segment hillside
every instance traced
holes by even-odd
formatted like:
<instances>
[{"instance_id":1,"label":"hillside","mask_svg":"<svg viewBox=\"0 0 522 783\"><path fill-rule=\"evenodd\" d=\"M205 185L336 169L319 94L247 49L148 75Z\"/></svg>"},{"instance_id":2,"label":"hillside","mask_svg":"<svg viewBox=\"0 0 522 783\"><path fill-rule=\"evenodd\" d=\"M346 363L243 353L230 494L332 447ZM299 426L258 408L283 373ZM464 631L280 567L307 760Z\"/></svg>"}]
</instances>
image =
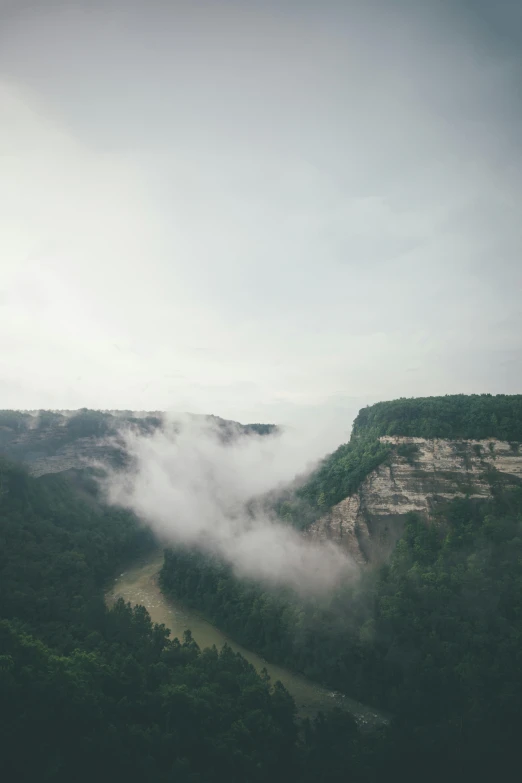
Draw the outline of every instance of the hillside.
<instances>
[{"instance_id":1,"label":"hillside","mask_svg":"<svg viewBox=\"0 0 522 783\"><path fill-rule=\"evenodd\" d=\"M102 411L82 409L75 411L18 411L6 410L0 411L0 455L26 464L30 473L35 476L83 468L97 462L119 465L126 459L121 434L126 429L131 428L142 434L150 434L166 426L165 412ZM276 425L266 424L241 424L214 416L203 416L191 415L191 419L209 423L216 428L224 440L243 434L251 433L266 434L274 430ZM169 426L177 426L170 417Z\"/></svg>"},{"instance_id":2,"label":"hillside","mask_svg":"<svg viewBox=\"0 0 522 783\"><path fill-rule=\"evenodd\" d=\"M243 579L216 557L183 548L167 550L160 580L163 590L205 614L231 636L271 661L281 663L322 684L377 707L391 716L390 724L365 736L349 715L334 713L299 723L291 696L228 649L201 651L188 633L183 641L170 640L165 626L154 626L143 607L103 604L104 585L124 563L150 550L152 538L131 513L104 506L86 472L73 469L36 478L20 467L0 460L0 736L3 764L9 780L99 780L272 783L295 777L307 783L399 779L406 781L489 778L515 766L522 725L520 647L522 636L522 459L518 444L519 398L483 396L469 398L475 412L468 424L464 397L398 401L360 412L350 441L325 458L313 475L279 499L279 514L311 536L334 538L368 568L327 596L313 597ZM4 449L20 454L34 473L58 464L66 449L84 465L88 448L104 448L121 421L153 433L162 419L83 411L76 415L51 414L36 425L28 413L2 418ZM246 430L225 421L222 431L226 439ZM426 407L446 412L433 422L425 414ZM442 436L452 410L454 437Z\"/></svg>"},{"instance_id":3,"label":"hillside","mask_svg":"<svg viewBox=\"0 0 522 783\"><path fill-rule=\"evenodd\" d=\"M330 537L349 549L362 565L359 582L342 585L328 597L315 599L263 586L250 579L239 579L231 568L216 557L174 548L167 552L160 580L164 590L205 613L219 626L269 660L285 664L322 683L389 712L393 716L389 730L383 733L385 750L373 781L399 777L404 780L469 780L504 774L518 757L519 734L522 727L520 645L522 634L522 458L517 440L520 435L520 397L469 397L472 416L467 413L467 398L461 396L426 400L402 400L363 410L355 423L352 439L327 458L299 488L282 493L275 503L280 515L308 535Z\"/></svg>"},{"instance_id":4,"label":"hillside","mask_svg":"<svg viewBox=\"0 0 522 783\"><path fill-rule=\"evenodd\" d=\"M493 439L463 441L394 436L382 436L378 440L386 449L386 459L368 474L351 494L333 506L309 526L308 533L313 538L330 538L348 550L359 563L384 562L391 553L408 513L416 512L425 520L429 520L438 504L456 497L484 500L492 497L496 486L500 484L505 486L522 484L522 453L515 444Z\"/></svg>"},{"instance_id":5,"label":"hillside","mask_svg":"<svg viewBox=\"0 0 522 783\"><path fill-rule=\"evenodd\" d=\"M355 420L353 427L353 435L357 438L377 437L387 435L418 437L429 439L440 438L456 440L473 440L496 439L511 442L522 442L522 395L465 395L461 394L422 398L402 398L397 400L377 403L361 410Z\"/></svg>"},{"instance_id":6,"label":"hillside","mask_svg":"<svg viewBox=\"0 0 522 783\"><path fill-rule=\"evenodd\" d=\"M456 497L467 497L482 500L492 497L497 485L512 486L522 483L522 395L454 395L443 397L399 400L379 403L361 410L354 422L351 440L326 458L293 497L280 504L279 513L315 538L330 538L348 550L359 563L382 562L389 557L402 530L407 513L416 512L427 521L438 504Z\"/></svg>"},{"instance_id":7,"label":"hillside","mask_svg":"<svg viewBox=\"0 0 522 783\"><path fill-rule=\"evenodd\" d=\"M132 607L119 599L110 609L104 603L104 587L123 565L147 552L153 543L150 533L128 512L100 505L94 485L74 473L33 478L20 467L0 460L0 749L4 780L22 783L39 780L57 783L125 780L130 783L179 781L183 783L282 783L292 777L312 783L323 773L331 781L337 770L348 776L365 760L355 721L344 712L298 726L293 700L280 683L271 683L229 647L200 650L188 631L183 640L170 639L166 626L153 624L144 607Z\"/></svg>"}]
</instances>

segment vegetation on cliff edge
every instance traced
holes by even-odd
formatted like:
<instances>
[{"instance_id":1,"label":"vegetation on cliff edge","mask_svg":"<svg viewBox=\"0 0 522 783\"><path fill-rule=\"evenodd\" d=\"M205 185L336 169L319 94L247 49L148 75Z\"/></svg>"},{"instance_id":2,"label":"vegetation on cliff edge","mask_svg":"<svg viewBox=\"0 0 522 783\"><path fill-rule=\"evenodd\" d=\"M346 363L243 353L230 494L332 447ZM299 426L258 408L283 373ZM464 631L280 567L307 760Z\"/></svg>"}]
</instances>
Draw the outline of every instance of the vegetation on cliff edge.
<instances>
[{"instance_id":1,"label":"vegetation on cliff edge","mask_svg":"<svg viewBox=\"0 0 522 783\"><path fill-rule=\"evenodd\" d=\"M305 528L327 510L355 492L369 474L388 459L393 447L378 440L383 436L402 436L427 438L476 439L496 438L515 444L522 441L522 395L485 395L450 395L439 397L403 399L377 403L361 410L354 422L351 439L321 461L319 465L303 485L290 495L282 495L276 507L280 516L300 529ZM411 461L414 448L398 447L398 453Z\"/></svg>"}]
</instances>

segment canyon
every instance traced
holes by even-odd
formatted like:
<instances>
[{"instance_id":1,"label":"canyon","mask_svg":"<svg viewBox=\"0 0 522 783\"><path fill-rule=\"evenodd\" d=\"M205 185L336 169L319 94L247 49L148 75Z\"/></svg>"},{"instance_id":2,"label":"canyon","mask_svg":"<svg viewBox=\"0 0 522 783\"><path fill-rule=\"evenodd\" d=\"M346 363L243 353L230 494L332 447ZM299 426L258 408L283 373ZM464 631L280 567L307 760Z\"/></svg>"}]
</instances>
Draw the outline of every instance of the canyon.
<instances>
[{"instance_id":1,"label":"canyon","mask_svg":"<svg viewBox=\"0 0 522 783\"><path fill-rule=\"evenodd\" d=\"M369 474L355 492L331 508L309 527L308 535L315 539L330 539L342 546L360 564L383 561L388 557L401 533L406 514L413 512L421 515L428 522L433 520L435 510L440 503L456 497L469 497L479 500L491 497L493 480L509 484L522 483L522 456L517 445L495 439L475 440L424 439L419 437L383 436L378 439L391 447L389 458Z\"/></svg>"}]
</instances>

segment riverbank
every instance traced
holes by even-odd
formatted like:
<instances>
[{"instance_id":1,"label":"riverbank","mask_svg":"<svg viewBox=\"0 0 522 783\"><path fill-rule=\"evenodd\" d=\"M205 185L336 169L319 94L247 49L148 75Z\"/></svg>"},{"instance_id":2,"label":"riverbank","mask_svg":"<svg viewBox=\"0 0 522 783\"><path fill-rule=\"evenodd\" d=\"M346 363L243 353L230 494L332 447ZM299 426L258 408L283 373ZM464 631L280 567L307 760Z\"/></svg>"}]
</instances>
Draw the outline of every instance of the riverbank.
<instances>
[{"instance_id":1,"label":"riverbank","mask_svg":"<svg viewBox=\"0 0 522 783\"><path fill-rule=\"evenodd\" d=\"M273 682L280 680L294 698L300 716L312 716L321 710L326 711L336 706L345 709L354 715L360 725L368 727L384 723L386 719L377 711L341 694L327 689L286 668L269 663L260 656L237 643L218 628L193 611L166 597L162 594L156 579L163 562L163 551L156 551L148 557L135 564L120 574L106 594L106 599L109 604L121 597L127 602L144 605L154 622L164 624L172 631L172 636L182 638L184 630L190 629L195 640L201 648L214 645L219 649L226 643L235 651L244 656L260 673L265 668Z\"/></svg>"}]
</instances>

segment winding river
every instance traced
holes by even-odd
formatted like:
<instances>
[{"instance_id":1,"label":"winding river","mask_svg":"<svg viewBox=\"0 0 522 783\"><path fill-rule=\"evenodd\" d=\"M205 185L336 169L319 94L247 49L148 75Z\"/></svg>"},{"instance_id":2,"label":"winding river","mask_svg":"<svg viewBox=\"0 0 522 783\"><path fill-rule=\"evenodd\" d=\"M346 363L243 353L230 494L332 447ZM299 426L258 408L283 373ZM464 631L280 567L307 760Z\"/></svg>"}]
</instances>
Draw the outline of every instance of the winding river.
<instances>
[{"instance_id":1,"label":"winding river","mask_svg":"<svg viewBox=\"0 0 522 783\"><path fill-rule=\"evenodd\" d=\"M215 646L219 649L226 643L235 651L240 653L260 672L265 667L273 682L280 680L294 698L300 716L310 716L321 710L325 711L335 706L339 706L353 714L361 726L369 727L386 721L385 717L375 710L345 696L322 687L300 675L282 667L269 663L257 654L241 646L204 618L162 594L158 585L157 576L163 562L163 552L156 551L149 557L135 564L118 576L106 595L107 604L111 604L120 597L133 605L138 604L145 606L154 622L166 625L172 631L172 637L182 638L184 630L190 629L195 640L201 648Z\"/></svg>"}]
</instances>

